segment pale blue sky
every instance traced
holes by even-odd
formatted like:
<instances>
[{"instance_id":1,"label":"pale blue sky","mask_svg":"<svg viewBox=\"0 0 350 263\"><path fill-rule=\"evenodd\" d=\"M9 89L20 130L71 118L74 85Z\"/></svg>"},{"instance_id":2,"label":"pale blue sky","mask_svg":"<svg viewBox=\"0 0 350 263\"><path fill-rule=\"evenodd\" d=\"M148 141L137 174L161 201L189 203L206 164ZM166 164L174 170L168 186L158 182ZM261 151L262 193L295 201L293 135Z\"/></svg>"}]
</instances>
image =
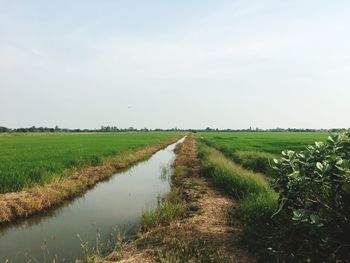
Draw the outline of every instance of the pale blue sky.
<instances>
[{"instance_id":1,"label":"pale blue sky","mask_svg":"<svg viewBox=\"0 0 350 263\"><path fill-rule=\"evenodd\" d=\"M263 128L284 127L296 127L325 128L350 126L350 1L295 0L179 1L142 1L128 0L92 1L82 0L68 1L0 0L0 126L16 127L31 126L55 126L77 128L94 128L103 125L115 125L121 127L204 128L208 126L222 128L245 128L250 126Z\"/></svg>"}]
</instances>

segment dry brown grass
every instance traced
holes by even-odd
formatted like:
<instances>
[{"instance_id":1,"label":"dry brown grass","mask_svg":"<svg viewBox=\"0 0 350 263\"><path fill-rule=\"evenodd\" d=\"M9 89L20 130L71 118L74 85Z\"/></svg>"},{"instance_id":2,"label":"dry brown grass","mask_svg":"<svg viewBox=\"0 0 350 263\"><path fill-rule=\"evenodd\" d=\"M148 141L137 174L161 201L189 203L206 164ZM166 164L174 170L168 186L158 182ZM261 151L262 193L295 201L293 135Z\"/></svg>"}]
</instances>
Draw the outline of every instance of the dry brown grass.
<instances>
[{"instance_id":1,"label":"dry brown grass","mask_svg":"<svg viewBox=\"0 0 350 263\"><path fill-rule=\"evenodd\" d=\"M139 238L127 244L122 256L118 253L112 253L105 258L106 262L148 262L255 262L247 254L246 252L238 248L235 243L237 236L241 229L230 226L228 219L228 211L234 210L236 204L232 199L217 192L211 184L199 175L199 161L197 157L196 139L191 135L186 138L185 142L177 147L177 156L174 165L174 175L172 179L173 186L180 190L181 197L186 204L188 211L185 217L177 219L164 226L159 226L140 234Z\"/></svg>"},{"instance_id":2,"label":"dry brown grass","mask_svg":"<svg viewBox=\"0 0 350 263\"><path fill-rule=\"evenodd\" d=\"M13 221L18 218L26 217L62 203L63 201L80 195L93 186L98 182L106 179L113 175L116 171L124 169L142 160L146 159L159 150L176 141L177 140L172 140L172 141L159 144L151 145L135 151L130 151L123 153L123 154L109 159L100 166L83 168L74 172L69 176L42 186L38 186L22 191L10 193L0 194L0 224Z\"/></svg>"}]
</instances>

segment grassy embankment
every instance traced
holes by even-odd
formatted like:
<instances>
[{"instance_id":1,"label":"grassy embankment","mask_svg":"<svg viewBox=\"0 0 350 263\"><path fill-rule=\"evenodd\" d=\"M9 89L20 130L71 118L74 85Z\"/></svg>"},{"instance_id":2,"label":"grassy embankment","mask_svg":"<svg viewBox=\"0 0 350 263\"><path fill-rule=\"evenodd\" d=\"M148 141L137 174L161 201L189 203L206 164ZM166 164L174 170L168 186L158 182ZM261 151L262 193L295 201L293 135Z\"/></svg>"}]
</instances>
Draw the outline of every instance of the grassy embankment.
<instances>
[{"instance_id":1,"label":"grassy embankment","mask_svg":"<svg viewBox=\"0 0 350 263\"><path fill-rule=\"evenodd\" d=\"M201 162L202 174L210 178L218 187L232 196L240 203L236 214L239 221L243 228L241 239L245 245L263 261L271 260L271 256L276 257L280 251L273 251L268 249L270 246L276 248L283 242L283 237L279 235L278 230L283 214L273 217L279 208L278 195L269 186L268 179L263 173L267 174L271 173L269 162L280 151L286 148L299 149L304 148L304 144L312 142L316 140L325 140L328 133L312 133L308 134L302 133L215 133L202 133L199 154Z\"/></svg>"},{"instance_id":2,"label":"grassy embankment","mask_svg":"<svg viewBox=\"0 0 350 263\"><path fill-rule=\"evenodd\" d=\"M199 149L199 155L201 163L201 174L211 179L218 188L230 195L238 202L238 206L235 212L235 218L232 218L232 222L237 225L236 219L238 219L243 231L241 234L242 241L251 248L258 249L265 249L265 238L261 241L260 235L264 236L266 226L273 223L271 217L278 209L278 195L270 188L266 179L263 174L256 173L250 170L247 170L240 165L233 162L220 152L213 148L201 143ZM254 251L258 254L262 253L259 251Z\"/></svg>"},{"instance_id":3,"label":"grassy embankment","mask_svg":"<svg viewBox=\"0 0 350 263\"><path fill-rule=\"evenodd\" d=\"M0 195L0 222L10 221L18 217L26 216L58 204L66 199L81 193L98 182L112 175L115 171L129 166L148 157L158 150L179 138L182 134L176 133L117 133L97 134L58 134L53 135L43 134L39 135L35 134L0 136L0 189L4 193ZM8 191L19 191L14 193Z\"/></svg>"}]
</instances>

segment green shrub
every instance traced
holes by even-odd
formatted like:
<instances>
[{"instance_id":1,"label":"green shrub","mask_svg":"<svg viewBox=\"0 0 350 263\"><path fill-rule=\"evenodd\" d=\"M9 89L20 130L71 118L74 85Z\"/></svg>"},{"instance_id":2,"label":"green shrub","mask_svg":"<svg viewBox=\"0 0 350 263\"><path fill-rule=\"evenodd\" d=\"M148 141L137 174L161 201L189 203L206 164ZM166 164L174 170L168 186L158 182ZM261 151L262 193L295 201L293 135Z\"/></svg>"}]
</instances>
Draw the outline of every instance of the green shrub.
<instances>
[{"instance_id":1,"label":"green shrub","mask_svg":"<svg viewBox=\"0 0 350 263\"><path fill-rule=\"evenodd\" d=\"M290 151L283 151L281 160L274 160L275 164L273 168L276 172L273 182L274 189L280 193L279 201L282 206L283 212L288 215L290 222L285 230L287 236L293 235L295 246L289 253L304 259L312 258L317 260L321 259L329 261L338 260L345 260L350 258L350 136L350 131L329 136L327 142L317 142L313 145L308 146L305 151L298 152Z\"/></svg>"},{"instance_id":2,"label":"green shrub","mask_svg":"<svg viewBox=\"0 0 350 263\"><path fill-rule=\"evenodd\" d=\"M247 223L251 223L266 222L270 220L272 215L278 210L278 196L275 192L271 191L266 191L256 195L252 195L242 201L239 208L238 212L239 216L243 221Z\"/></svg>"}]
</instances>

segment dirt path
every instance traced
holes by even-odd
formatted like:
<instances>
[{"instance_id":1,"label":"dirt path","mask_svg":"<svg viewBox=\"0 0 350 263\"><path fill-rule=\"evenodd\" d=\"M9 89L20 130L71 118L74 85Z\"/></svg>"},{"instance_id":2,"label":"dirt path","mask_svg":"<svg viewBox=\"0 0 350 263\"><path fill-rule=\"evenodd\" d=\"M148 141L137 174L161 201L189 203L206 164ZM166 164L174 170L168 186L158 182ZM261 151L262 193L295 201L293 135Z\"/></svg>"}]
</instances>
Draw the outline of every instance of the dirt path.
<instances>
[{"instance_id":1,"label":"dirt path","mask_svg":"<svg viewBox=\"0 0 350 263\"><path fill-rule=\"evenodd\" d=\"M119 262L229 262L254 262L245 251L239 249L235 243L240 229L230 226L229 221L229 211L234 212L236 204L232 199L217 192L210 182L199 175L199 162L196 150L196 142L194 136L189 136L183 145L178 148L177 155L175 162L175 172L173 180L174 187L180 189L181 195L187 207L188 211L185 217L172 221L168 226L159 226L145 233L141 233L140 237L127 245ZM105 259L105 262L111 262L120 258L121 253L113 253ZM176 167L186 171L185 175L177 175L176 171Z\"/></svg>"},{"instance_id":2,"label":"dirt path","mask_svg":"<svg viewBox=\"0 0 350 263\"><path fill-rule=\"evenodd\" d=\"M194 235L202 240L207 241L211 248L213 248L217 252L219 256L224 258L229 262L252 262L244 251L240 249L235 245L235 241L237 241L237 236L240 230L231 226L230 227L228 211L234 211L236 203L231 199L218 193L218 192L214 190L212 185L207 182L202 178L197 178L198 182L201 186L203 190L201 195L197 201L199 209L199 213L195 214L192 218L190 218L187 224L190 228L190 235Z\"/></svg>"}]
</instances>

